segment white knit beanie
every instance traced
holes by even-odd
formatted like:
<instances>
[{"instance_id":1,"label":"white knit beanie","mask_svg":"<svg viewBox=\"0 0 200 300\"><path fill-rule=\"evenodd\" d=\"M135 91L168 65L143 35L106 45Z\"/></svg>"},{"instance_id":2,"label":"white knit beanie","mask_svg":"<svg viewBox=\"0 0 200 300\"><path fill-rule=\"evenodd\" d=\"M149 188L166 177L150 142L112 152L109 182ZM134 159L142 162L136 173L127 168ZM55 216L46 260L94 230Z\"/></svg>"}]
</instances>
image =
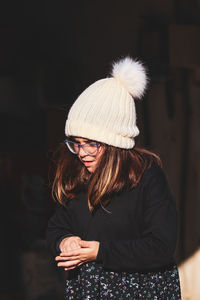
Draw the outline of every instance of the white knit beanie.
<instances>
[{"instance_id":1,"label":"white knit beanie","mask_svg":"<svg viewBox=\"0 0 200 300\"><path fill-rule=\"evenodd\" d=\"M146 87L147 79L144 67L140 62L132 60L129 56L123 59L113 64L111 77L99 80L88 87L77 99L70 109L66 123L65 130L66 136L76 136L105 143L119 148L130 149L134 147L135 143L134 138L139 134L139 130L136 124L136 115L134 99L132 98L141 98Z\"/></svg>"}]
</instances>

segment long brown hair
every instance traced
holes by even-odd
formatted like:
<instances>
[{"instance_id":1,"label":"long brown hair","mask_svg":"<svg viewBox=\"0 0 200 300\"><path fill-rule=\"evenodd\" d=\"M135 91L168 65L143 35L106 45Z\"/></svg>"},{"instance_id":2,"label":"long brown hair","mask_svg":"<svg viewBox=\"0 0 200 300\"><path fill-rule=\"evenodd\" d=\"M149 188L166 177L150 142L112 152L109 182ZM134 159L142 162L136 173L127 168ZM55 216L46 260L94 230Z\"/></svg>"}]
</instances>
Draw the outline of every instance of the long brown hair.
<instances>
[{"instance_id":1,"label":"long brown hair","mask_svg":"<svg viewBox=\"0 0 200 300\"><path fill-rule=\"evenodd\" d=\"M124 190L129 190L137 186L141 179L142 175L146 168L149 168L154 160L162 167L162 163L158 155L148 150L137 147L128 150L106 145L106 149L94 173L90 174L85 167L80 161L78 157L70 152L63 142L55 153L56 163L56 167L52 190L54 197L64 206L66 199L72 199L80 192L84 190L87 191L88 197L88 205L91 212L98 204L105 206L110 200L113 194L120 192Z\"/></svg>"}]
</instances>

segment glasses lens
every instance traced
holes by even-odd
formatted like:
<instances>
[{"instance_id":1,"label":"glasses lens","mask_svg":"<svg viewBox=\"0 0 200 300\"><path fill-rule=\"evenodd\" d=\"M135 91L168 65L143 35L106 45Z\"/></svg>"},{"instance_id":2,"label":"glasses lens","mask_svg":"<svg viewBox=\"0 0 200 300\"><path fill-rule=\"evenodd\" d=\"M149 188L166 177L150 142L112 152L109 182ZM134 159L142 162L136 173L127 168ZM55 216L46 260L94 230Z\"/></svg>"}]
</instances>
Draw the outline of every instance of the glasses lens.
<instances>
[{"instance_id":1,"label":"glasses lens","mask_svg":"<svg viewBox=\"0 0 200 300\"><path fill-rule=\"evenodd\" d=\"M96 143L88 143L83 145L83 149L87 154L92 155L96 155L98 148L98 144Z\"/></svg>"},{"instance_id":2,"label":"glasses lens","mask_svg":"<svg viewBox=\"0 0 200 300\"><path fill-rule=\"evenodd\" d=\"M83 150L86 154L95 156L97 153L99 147L99 143L92 142L83 144L82 145L78 143L72 142L74 141L65 140L65 143L70 151L75 154L78 154L79 152L79 148L82 148Z\"/></svg>"},{"instance_id":3,"label":"glasses lens","mask_svg":"<svg viewBox=\"0 0 200 300\"><path fill-rule=\"evenodd\" d=\"M65 142L67 146L72 153L77 154L79 150L78 145L70 141L66 140Z\"/></svg>"}]
</instances>

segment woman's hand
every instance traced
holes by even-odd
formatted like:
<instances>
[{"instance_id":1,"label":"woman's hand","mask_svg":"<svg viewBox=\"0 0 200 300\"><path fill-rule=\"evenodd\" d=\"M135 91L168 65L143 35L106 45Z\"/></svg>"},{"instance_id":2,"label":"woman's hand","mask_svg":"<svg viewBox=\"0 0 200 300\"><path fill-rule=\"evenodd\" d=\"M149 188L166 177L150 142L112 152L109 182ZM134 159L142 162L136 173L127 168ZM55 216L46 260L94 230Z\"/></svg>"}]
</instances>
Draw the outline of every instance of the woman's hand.
<instances>
[{"instance_id":1,"label":"woman's hand","mask_svg":"<svg viewBox=\"0 0 200 300\"><path fill-rule=\"evenodd\" d=\"M67 237L62 240L59 246L59 247L61 251L62 252L66 253L66 252L82 247L79 244L79 243L81 240L81 238L77 236L69 236L71 237Z\"/></svg>"},{"instance_id":2,"label":"woman's hand","mask_svg":"<svg viewBox=\"0 0 200 300\"><path fill-rule=\"evenodd\" d=\"M69 250L65 252L61 252L60 256L57 256L54 260L59 261L57 265L59 267L64 267L65 270L69 270L81 265L82 264L86 262L95 260L97 256L99 248L99 242L95 241L86 241L82 240L78 242L81 248L77 249Z\"/></svg>"}]
</instances>

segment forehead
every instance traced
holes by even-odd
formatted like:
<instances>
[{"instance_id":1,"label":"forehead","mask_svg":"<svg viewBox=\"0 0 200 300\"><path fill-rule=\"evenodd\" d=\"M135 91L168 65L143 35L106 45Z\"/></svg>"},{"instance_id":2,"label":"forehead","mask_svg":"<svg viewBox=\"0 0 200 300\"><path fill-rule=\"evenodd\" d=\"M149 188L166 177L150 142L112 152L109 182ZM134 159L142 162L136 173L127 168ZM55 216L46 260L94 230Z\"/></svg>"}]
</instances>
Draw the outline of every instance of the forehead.
<instances>
[{"instance_id":1,"label":"forehead","mask_svg":"<svg viewBox=\"0 0 200 300\"><path fill-rule=\"evenodd\" d=\"M72 139L77 142L80 143L84 143L91 142L91 140L85 138L79 137L73 137Z\"/></svg>"}]
</instances>

